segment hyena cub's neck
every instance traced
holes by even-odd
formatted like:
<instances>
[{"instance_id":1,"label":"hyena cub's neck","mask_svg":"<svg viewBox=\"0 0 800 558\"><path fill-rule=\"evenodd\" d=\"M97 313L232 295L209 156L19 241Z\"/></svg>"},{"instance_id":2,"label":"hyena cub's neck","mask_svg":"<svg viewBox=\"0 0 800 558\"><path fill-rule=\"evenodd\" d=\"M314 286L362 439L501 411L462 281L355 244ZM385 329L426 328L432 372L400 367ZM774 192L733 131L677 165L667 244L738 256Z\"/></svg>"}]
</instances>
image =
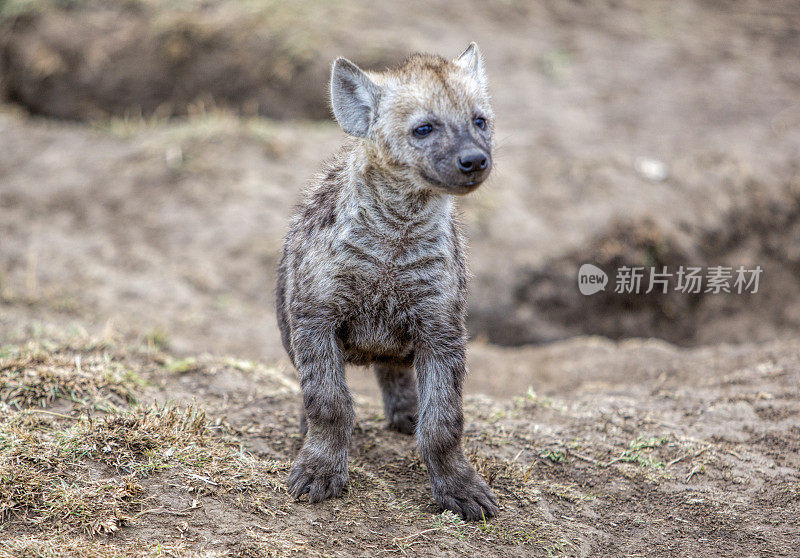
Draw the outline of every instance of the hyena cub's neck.
<instances>
[{"instance_id":1,"label":"hyena cub's neck","mask_svg":"<svg viewBox=\"0 0 800 558\"><path fill-rule=\"evenodd\" d=\"M408 177L404 169L386 163L365 140L353 142L348 153L348 165L352 179L347 186L354 201L370 216L378 219L377 224L382 226L407 227L433 221L448 220L453 217L452 196L432 191L423 185Z\"/></svg>"}]
</instances>

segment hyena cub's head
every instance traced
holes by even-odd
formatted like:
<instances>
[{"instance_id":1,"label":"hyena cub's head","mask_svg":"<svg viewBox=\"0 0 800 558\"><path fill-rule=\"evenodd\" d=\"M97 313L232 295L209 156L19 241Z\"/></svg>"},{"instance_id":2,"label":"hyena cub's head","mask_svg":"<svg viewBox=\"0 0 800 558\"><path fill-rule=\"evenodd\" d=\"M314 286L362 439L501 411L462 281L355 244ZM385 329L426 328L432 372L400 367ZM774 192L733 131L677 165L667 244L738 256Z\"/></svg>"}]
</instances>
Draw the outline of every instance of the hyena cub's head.
<instances>
[{"instance_id":1,"label":"hyena cub's head","mask_svg":"<svg viewBox=\"0 0 800 558\"><path fill-rule=\"evenodd\" d=\"M334 115L345 132L365 139L376 164L404 177L418 188L456 194L465 194L475 189L491 173L494 121L481 54L476 44L472 43L459 57L452 61L437 56L416 54L407 59L398 69L380 73L364 72L347 59L338 58L333 65L331 84L331 99Z\"/></svg>"}]
</instances>

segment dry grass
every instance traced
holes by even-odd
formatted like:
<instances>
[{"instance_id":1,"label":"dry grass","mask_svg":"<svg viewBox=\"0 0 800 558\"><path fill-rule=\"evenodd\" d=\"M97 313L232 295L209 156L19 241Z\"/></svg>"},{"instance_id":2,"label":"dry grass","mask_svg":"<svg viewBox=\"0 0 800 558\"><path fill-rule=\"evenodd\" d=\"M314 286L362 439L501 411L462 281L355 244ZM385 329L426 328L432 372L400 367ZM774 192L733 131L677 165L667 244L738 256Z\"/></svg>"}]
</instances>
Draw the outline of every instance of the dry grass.
<instances>
[{"instance_id":1,"label":"dry grass","mask_svg":"<svg viewBox=\"0 0 800 558\"><path fill-rule=\"evenodd\" d=\"M139 482L155 474L166 471L189 492L197 494L221 494L234 493L244 495L240 502L245 507L263 506L274 493L282 490L278 477L284 474L285 464L257 460L219 437L203 413L195 409L171 406L163 408L152 407L112 414L98 420L85 415L71 421L29 412L5 413L0 424L0 519L59 533L82 533L92 535L113 532L143 513L147 513L147 495Z\"/></svg>"},{"instance_id":2,"label":"dry grass","mask_svg":"<svg viewBox=\"0 0 800 558\"><path fill-rule=\"evenodd\" d=\"M98 347L87 347L95 350L88 352L86 347L77 349L69 346L43 346L38 343L22 347L11 346L0 348L0 401L18 409L33 407L46 407L58 399L64 399L80 406L103 410L111 410L136 401L134 392L145 383L140 377L116 357Z\"/></svg>"}]
</instances>

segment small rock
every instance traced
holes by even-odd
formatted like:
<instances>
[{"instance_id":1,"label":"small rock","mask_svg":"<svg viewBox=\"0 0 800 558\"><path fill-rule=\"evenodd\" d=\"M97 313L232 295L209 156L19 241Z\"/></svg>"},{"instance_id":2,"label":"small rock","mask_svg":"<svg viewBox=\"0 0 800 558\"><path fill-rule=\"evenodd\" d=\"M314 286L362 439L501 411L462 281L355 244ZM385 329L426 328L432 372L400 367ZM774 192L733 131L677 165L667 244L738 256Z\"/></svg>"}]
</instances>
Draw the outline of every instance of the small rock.
<instances>
[{"instance_id":1,"label":"small rock","mask_svg":"<svg viewBox=\"0 0 800 558\"><path fill-rule=\"evenodd\" d=\"M649 180L659 182L665 180L669 175L669 171L667 165L662 161L647 157L637 157L634 162L634 168L641 176Z\"/></svg>"}]
</instances>

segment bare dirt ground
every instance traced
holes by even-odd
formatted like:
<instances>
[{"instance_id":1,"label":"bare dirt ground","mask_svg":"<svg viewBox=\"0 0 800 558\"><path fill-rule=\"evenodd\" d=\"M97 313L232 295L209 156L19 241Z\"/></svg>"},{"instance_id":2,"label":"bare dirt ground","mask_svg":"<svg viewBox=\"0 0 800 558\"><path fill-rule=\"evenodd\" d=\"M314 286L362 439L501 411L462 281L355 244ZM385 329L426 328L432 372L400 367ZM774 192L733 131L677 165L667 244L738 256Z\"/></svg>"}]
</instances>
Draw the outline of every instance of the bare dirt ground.
<instances>
[{"instance_id":1,"label":"bare dirt ground","mask_svg":"<svg viewBox=\"0 0 800 558\"><path fill-rule=\"evenodd\" d=\"M222 2L28 2L0 0L0 217L0 347L0 399L4 402L0 440L0 555L44 556L353 554L639 556L797 555L800 496L798 472L800 349L800 13L794 2L512 2L331 4ZM412 440L384 430L376 387L368 370L347 371L358 400L359 423L353 440L350 489L344 499L313 507L288 499L280 483L301 442L296 430L299 396L274 323L274 273L289 214L302 186L344 137L325 116L326 68L339 53L378 68L415 49L455 56L472 39L485 53L498 121L496 168L491 182L461 204L471 248L470 349L466 440L471 457L499 494L504 511L493 521L473 526L435 509ZM760 265L766 270L756 295L580 295L574 285L578 266L589 260L610 271L621 265ZM658 158L669 169L665 180L652 180L635 169L638 157ZM145 410L168 401L193 405L194 411Z\"/></svg>"},{"instance_id":2,"label":"bare dirt ground","mask_svg":"<svg viewBox=\"0 0 800 558\"><path fill-rule=\"evenodd\" d=\"M477 552L493 556L567 555L750 556L795 555L800 509L798 388L800 355L794 343L680 350L658 341L611 342L597 338L582 338L525 350L526 370L541 388L508 400L475 394L466 397L466 447L471 459L500 496L501 515L489 522L468 525L449 513L439 513L429 495L426 475L411 438L386 430L378 401L359 397L351 457L349 490L344 498L314 506L289 498L281 483L302 440L297 432L298 387L290 372L248 361L215 358L177 359L163 352L73 339L67 344L5 348L0 364L4 382L0 510L6 523L2 542L9 556L224 555L234 556L407 554L417 556L460 555ZM147 408L153 400L167 407ZM190 403L192 411L173 406Z\"/></svg>"}]
</instances>

